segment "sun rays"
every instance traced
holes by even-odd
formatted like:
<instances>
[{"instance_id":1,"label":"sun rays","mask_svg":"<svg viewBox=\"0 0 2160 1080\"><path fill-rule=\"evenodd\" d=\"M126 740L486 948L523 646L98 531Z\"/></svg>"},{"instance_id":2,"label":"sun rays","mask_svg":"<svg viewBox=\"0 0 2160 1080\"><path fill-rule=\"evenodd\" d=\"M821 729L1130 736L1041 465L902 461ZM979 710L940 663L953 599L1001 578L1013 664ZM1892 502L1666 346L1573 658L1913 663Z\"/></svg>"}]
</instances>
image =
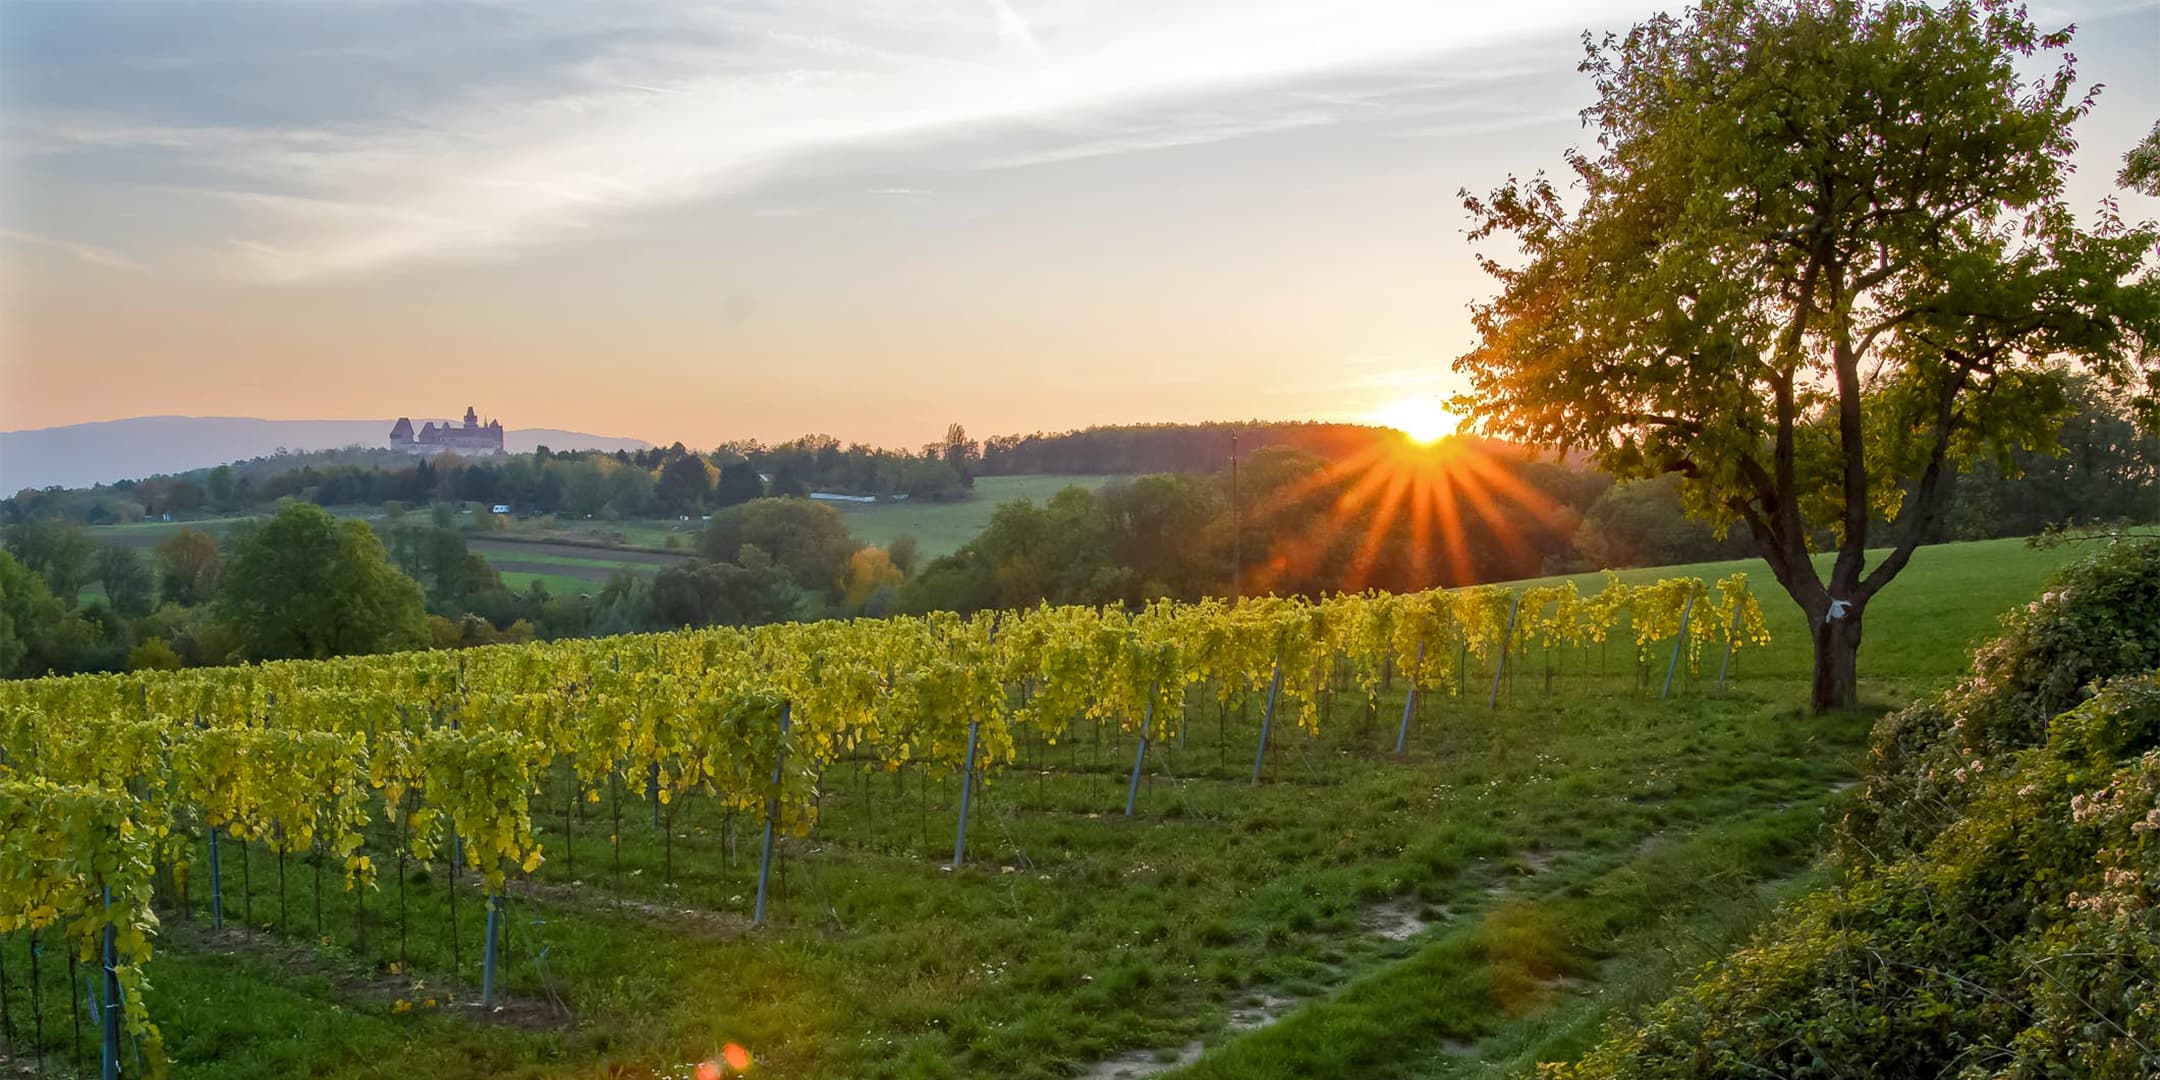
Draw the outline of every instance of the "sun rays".
<instances>
[{"instance_id":1,"label":"sun rays","mask_svg":"<svg viewBox=\"0 0 2160 1080\"><path fill-rule=\"evenodd\" d=\"M1254 584L1263 591L1314 577L1331 576L1343 592L1378 586L1405 588L1472 583L1480 577L1481 555L1519 553L1531 547L1522 530L1564 527L1572 513L1520 477L1522 463L1512 453L1466 437L1441 434L1428 439L1403 429L1400 437L1382 437L1358 454L1316 469L1263 495L1253 508L1256 521L1276 520L1268 551L1254 568Z\"/></svg>"}]
</instances>

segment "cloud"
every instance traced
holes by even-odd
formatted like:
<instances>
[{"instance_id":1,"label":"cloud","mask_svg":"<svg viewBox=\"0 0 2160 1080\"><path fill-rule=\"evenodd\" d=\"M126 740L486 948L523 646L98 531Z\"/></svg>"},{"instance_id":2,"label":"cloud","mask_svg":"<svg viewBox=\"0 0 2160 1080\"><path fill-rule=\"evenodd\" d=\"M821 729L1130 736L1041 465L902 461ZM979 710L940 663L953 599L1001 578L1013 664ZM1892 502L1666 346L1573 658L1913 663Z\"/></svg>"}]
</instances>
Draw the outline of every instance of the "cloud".
<instances>
[{"instance_id":1,"label":"cloud","mask_svg":"<svg viewBox=\"0 0 2160 1080\"><path fill-rule=\"evenodd\" d=\"M1332 123L1339 117L1332 109L1306 108L1238 115L1191 113L1155 117L1091 137L1069 128L1058 144L1014 153L989 162L993 167L1012 168L1059 163L1087 158L1150 151L1217 142Z\"/></svg>"},{"instance_id":2,"label":"cloud","mask_svg":"<svg viewBox=\"0 0 2160 1080\"><path fill-rule=\"evenodd\" d=\"M146 271L147 267L118 253L102 248L69 240L42 236L11 229L0 229L0 240L63 252L83 262L111 269L131 271Z\"/></svg>"},{"instance_id":3,"label":"cloud","mask_svg":"<svg viewBox=\"0 0 2160 1080\"><path fill-rule=\"evenodd\" d=\"M1081 4L988 0L892 9L837 0L793 0L785 5L732 5L686 11L637 4L601 9L514 8L525 32L549 46L505 69L474 61L469 80L445 100L311 119L295 97L292 118L171 122L109 109L89 114L48 103L8 120L9 158L90 159L249 209L228 239L247 273L292 280L372 272L428 259L503 256L623 225L644 211L753 190L788 169L861 167L865 155L953 147L943 165L957 169L1011 167L1188 145L1333 122L1384 99L1373 90L1296 102L1251 92L1365 70L1389 70L1536 32L1609 22L1584 2L1541 8L1463 8L1420 0L1352 0L1331 4L1227 0L1103 0ZM987 133L1018 132L1020 145L985 146ZM424 38L433 28L416 17L408 33Z\"/></svg>"}]
</instances>

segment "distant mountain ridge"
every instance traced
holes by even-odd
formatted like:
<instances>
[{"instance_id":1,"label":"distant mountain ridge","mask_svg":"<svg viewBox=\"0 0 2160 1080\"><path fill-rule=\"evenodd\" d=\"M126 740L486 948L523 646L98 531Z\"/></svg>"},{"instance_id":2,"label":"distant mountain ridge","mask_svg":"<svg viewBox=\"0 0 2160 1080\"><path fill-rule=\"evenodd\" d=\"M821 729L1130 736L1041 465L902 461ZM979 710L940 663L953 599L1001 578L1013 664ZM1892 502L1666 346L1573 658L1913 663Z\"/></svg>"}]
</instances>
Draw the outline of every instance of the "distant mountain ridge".
<instances>
[{"instance_id":1,"label":"distant mountain ridge","mask_svg":"<svg viewBox=\"0 0 2160 1080\"><path fill-rule=\"evenodd\" d=\"M151 416L0 433L0 497L26 488L81 487L207 467L272 454L281 448L294 451L335 449L355 445L385 448L394 417L378 420L273 420L239 417ZM546 428L513 428L505 431L505 450L514 453L529 452L543 444L553 449L634 450L650 447L647 441Z\"/></svg>"}]
</instances>

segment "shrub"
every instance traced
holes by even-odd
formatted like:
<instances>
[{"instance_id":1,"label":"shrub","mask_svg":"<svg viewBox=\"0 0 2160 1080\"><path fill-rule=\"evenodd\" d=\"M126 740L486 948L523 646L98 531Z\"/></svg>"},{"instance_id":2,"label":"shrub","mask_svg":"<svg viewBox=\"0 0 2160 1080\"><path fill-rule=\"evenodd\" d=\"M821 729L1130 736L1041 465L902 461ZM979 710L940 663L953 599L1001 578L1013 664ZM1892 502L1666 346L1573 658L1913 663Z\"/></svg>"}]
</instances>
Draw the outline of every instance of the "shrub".
<instances>
[{"instance_id":1,"label":"shrub","mask_svg":"<svg viewBox=\"0 0 2160 1080\"><path fill-rule=\"evenodd\" d=\"M2078 703L2099 680L2160 667L2160 542L2118 540L2102 551L2063 570L2037 599L2005 615L2001 634L1975 651L1972 674L1948 692L1886 716L1874 730L1868 773L1851 803L1839 834L1838 857L1847 864L1864 864L1917 850L1959 815L1961 789L1950 780L1960 767L2044 742L2048 719Z\"/></svg>"},{"instance_id":2,"label":"shrub","mask_svg":"<svg viewBox=\"0 0 2160 1080\"><path fill-rule=\"evenodd\" d=\"M2065 572L2040 599L2006 619L2004 634L1977 652L1972 679L1880 725L1867 798L1841 828L1845 857L1838 883L1815 892L1693 985L1614 1034L1579 1063L1542 1067L1553 1080L1736 1076L1883 1078L1917 1076L2150 1077L2160 1070L2160 670L2160 544L2121 544Z\"/></svg>"}]
</instances>

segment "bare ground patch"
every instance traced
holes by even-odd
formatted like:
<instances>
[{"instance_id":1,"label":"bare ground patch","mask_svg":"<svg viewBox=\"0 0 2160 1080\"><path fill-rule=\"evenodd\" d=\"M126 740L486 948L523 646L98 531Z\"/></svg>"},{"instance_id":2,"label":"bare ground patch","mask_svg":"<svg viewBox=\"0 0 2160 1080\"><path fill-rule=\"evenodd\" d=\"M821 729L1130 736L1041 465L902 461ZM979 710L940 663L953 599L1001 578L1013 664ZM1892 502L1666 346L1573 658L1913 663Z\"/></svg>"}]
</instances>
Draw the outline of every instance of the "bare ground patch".
<instances>
[{"instance_id":1,"label":"bare ground patch","mask_svg":"<svg viewBox=\"0 0 2160 1080\"><path fill-rule=\"evenodd\" d=\"M1361 925L1366 933L1392 941L1408 941L1450 918L1452 913L1446 908L1434 908L1424 904L1411 897L1403 897L1382 902L1366 909L1361 918Z\"/></svg>"},{"instance_id":2,"label":"bare ground patch","mask_svg":"<svg viewBox=\"0 0 2160 1080\"><path fill-rule=\"evenodd\" d=\"M1155 1075L1190 1064L1199 1058L1204 1049L1202 1042L1194 1040L1177 1049L1174 1055L1167 1051L1132 1051L1099 1061L1085 1068L1078 1076L1083 1080L1132 1080Z\"/></svg>"},{"instance_id":3,"label":"bare ground patch","mask_svg":"<svg viewBox=\"0 0 2160 1080\"><path fill-rule=\"evenodd\" d=\"M692 907L684 907L606 893L580 884L522 879L508 883L507 890L511 895L541 898L581 907L616 910L663 923L671 927L716 937L739 937L748 935L756 929L751 920L739 914Z\"/></svg>"}]
</instances>

